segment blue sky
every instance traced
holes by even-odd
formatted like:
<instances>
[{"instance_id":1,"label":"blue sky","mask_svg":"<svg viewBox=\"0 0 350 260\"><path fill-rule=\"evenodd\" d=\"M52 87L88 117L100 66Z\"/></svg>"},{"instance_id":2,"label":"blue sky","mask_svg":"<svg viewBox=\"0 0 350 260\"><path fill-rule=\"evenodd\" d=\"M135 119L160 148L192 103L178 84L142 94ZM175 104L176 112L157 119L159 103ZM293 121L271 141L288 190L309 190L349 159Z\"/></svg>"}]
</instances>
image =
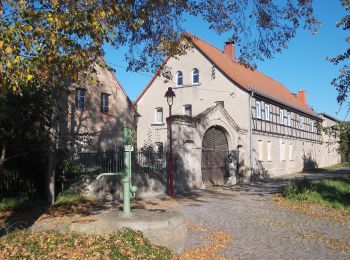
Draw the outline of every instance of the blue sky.
<instances>
[{"instance_id":1,"label":"blue sky","mask_svg":"<svg viewBox=\"0 0 350 260\"><path fill-rule=\"evenodd\" d=\"M338 68L326 60L326 57L331 57L343 52L348 47L345 41L347 34L341 29L336 27L336 22L346 15L346 11L340 4L340 0L325 1L327 0L315 0L315 14L321 23L321 27L316 35L312 35L310 31L299 30L295 38L288 44L288 48L284 50L281 54L276 55L273 59L261 62L257 62L258 70L280 82L286 86L290 91L295 92L300 89L306 89L308 102L317 112L326 112L342 120L345 118L347 110L346 104L337 114L339 107L336 100L337 92L330 82L338 73ZM131 100L135 100L152 76L150 73L142 73L126 72L125 67L127 66L124 60L125 47L117 50L106 48L106 59L109 63L116 71L116 76L125 89ZM219 35L208 29L208 25L199 18L193 17L186 17L186 21L183 24L184 29L222 50L224 42L229 38L230 33Z\"/></svg>"}]
</instances>

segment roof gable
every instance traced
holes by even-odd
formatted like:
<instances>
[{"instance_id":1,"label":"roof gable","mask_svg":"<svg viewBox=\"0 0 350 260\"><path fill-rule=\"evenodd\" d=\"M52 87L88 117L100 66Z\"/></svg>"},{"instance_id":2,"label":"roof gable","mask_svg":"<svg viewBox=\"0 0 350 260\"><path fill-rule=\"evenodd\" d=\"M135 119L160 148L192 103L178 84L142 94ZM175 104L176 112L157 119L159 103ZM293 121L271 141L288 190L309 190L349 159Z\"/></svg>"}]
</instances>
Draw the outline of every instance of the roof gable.
<instances>
[{"instance_id":1,"label":"roof gable","mask_svg":"<svg viewBox=\"0 0 350 260\"><path fill-rule=\"evenodd\" d=\"M317 118L320 118L316 112L309 106L304 104L282 84L265 75L257 70L252 70L237 62L234 62L219 49L201 39L187 32L186 31L185 37L192 42L195 48L196 48L204 55L229 79L245 90L254 92L259 95L280 103ZM134 104L136 105L158 76L161 70L171 57L169 55L157 70L142 92L135 101Z\"/></svg>"}]
</instances>

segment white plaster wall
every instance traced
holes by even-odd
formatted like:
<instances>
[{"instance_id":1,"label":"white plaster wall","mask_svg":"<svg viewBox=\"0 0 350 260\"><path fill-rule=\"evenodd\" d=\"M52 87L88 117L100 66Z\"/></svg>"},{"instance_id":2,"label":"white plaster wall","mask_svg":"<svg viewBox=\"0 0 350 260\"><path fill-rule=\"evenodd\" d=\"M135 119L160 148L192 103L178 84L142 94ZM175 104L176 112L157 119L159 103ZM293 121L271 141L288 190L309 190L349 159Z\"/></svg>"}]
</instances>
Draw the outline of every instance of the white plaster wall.
<instances>
[{"instance_id":1,"label":"white plaster wall","mask_svg":"<svg viewBox=\"0 0 350 260\"><path fill-rule=\"evenodd\" d=\"M192 115L195 116L212 106L215 105L214 101L224 101L225 108L240 127L246 130L248 129L248 122L247 120L249 112L248 102L248 94L244 91L236 86L229 80L217 69L215 69L215 79L212 78L212 69L213 65L196 49L191 49L186 55L178 57L178 59L172 58L168 61L167 66L171 67L171 72L174 77L172 81L166 83L159 77L155 80L137 104L137 109L141 116L138 120L138 132L137 130L138 147L141 148L149 138L154 142L163 142L166 146L167 138L167 134L165 120L169 113L168 106L164 95L169 87L173 87L176 96L172 110L173 114L182 115L184 114L183 106L187 104L192 104ZM155 107L163 107L164 119L164 124L155 124ZM200 78L200 86L190 86L192 82L192 68L199 68ZM184 85L190 87L176 88L176 71L182 71L184 81Z\"/></svg>"}]
</instances>

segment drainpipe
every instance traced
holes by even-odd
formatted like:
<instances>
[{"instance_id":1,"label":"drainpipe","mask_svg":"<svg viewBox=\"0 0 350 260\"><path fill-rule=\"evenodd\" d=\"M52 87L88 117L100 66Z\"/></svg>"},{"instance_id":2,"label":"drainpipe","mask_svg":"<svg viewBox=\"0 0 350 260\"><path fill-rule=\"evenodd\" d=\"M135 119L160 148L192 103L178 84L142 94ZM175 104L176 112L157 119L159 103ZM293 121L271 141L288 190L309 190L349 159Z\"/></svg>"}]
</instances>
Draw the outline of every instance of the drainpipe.
<instances>
[{"instance_id":1,"label":"drainpipe","mask_svg":"<svg viewBox=\"0 0 350 260\"><path fill-rule=\"evenodd\" d=\"M252 116L253 118L252 111L252 99L254 95L254 93L251 89L250 93L249 102L249 137L249 150L250 168L250 175L251 181L253 178L253 160L252 151L253 153L252 144Z\"/></svg>"}]
</instances>

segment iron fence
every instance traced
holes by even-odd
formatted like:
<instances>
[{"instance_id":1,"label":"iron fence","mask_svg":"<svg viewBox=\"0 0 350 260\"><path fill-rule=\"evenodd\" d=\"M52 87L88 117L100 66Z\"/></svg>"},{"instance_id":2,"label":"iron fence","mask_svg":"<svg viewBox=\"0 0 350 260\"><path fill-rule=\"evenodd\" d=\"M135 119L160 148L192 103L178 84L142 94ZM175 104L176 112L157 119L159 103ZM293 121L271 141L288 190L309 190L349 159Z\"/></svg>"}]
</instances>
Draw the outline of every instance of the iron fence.
<instances>
[{"instance_id":1,"label":"iron fence","mask_svg":"<svg viewBox=\"0 0 350 260\"><path fill-rule=\"evenodd\" d=\"M124 151L109 151L107 152L86 152L74 153L69 156L70 160L70 169L65 170L67 171L80 172L86 174L90 174L95 175L106 172L123 172ZM166 161L166 152L134 151L131 154L131 158L132 172L135 173L159 172L164 172L167 166Z\"/></svg>"},{"instance_id":2,"label":"iron fence","mask_svg":"<svg viewBox=\"0 0 350 260\"><path fill-rule=\"evenodd\" d=\"M24 195L24 196L28 196L35 195L41 192L41 181L37 176L29 175L31 174L26 175L22 172L18 171L5 171L0 175L0 198Z\"/></svg>"}]
</instances>

